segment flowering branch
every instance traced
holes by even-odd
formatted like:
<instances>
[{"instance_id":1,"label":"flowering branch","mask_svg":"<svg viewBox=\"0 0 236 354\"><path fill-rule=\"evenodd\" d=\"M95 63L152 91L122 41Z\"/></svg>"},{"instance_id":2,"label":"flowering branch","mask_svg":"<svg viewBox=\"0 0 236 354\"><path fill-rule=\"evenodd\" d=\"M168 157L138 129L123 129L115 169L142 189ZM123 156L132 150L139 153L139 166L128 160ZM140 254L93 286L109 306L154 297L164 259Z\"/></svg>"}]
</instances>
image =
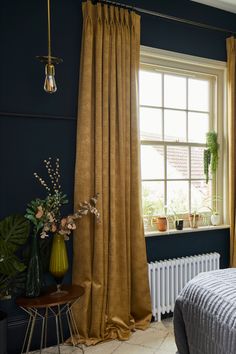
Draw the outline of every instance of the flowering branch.
<instances>
[{"instance_id":1,"label":"flowering branch","mask_svg":"<svg viewBox=\"0 0 236 354\"><path fill-rule=\"evenodd\" d=\"M72 215L67 216L66 218L62 218L61 222L60 223L59 233L64 235L64 237L67 241L68 237L68 236L71 232L72 231L76 229L76 225L75 220L80 220L83 216L88 214L89 213L94 214L98 223L100 223L100 214L97 209L96 206L97 201L99 194L97 193L94 197L90 198L90 202L84 201L85 202L79 204L80 208L76 210L74 214Z\"/></svg>"},{"instance_id":2,"label":"flowering branch","mask_svg":"<svg viewBox=\"0 0 236 354\"><path fill-rule=\"evenodd\" d=\"M50 184L48 183L36 173L33 173L35 177L46 190L49 195L44 199L37 199L30 202L27 207L25 217L33 223L35 232L36 234L41 230L40 234L41 238L48 237L50 232L53 233L57 232L63 235L66 240L67 240L72 231L76 229L76 220L80 220L83 216L89 213L94 214L98 223L100 222L100 214L96 208L97 200L99 195L98 193L88 201L85 201L79 204L79 208L71 215L61 218L61 208L64 204L68 203L67 196L61 192L59 165L59 159L57 158L55 163L55 167L53 167L50 156L48 160L44 160L48 175Z\"/></svg>"}]
</instances>

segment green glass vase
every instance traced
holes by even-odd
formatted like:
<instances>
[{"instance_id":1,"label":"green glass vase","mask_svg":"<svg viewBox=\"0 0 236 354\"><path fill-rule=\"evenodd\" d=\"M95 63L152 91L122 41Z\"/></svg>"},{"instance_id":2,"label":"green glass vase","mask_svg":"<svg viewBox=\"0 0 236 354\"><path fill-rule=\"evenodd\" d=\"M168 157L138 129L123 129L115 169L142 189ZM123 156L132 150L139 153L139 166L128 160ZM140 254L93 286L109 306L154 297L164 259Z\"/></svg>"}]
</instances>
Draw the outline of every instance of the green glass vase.
<instances>
[{"instance_id":1,"label":"green glass vase","mask_svg":"<svg viewBox=\"0 0 236 354\"><path fill-rule=\"evenodd\" d=\"M51 252L49 270L55 279L57 283L57 291L53 293L51 294L53 295L57 295L64 294L67 292L61 290L61 284L64 277L64 276L68 270L68 258L66 246L64 238L64 236L58 233L55 233L53 237L52 247Z\"/></svg>"},{"instance_id":2,"label":"green glass vase","mask_svg":"<svg viewBox=\"0 0 236 354\"><path fill-rule=\"evenodd\" d=\"M34 298L40 295L41 290L43 286L43 275L41 259L40 253L39 242L39 238L40 236L36 233L35 233L31 235L30 251L30 255L27 269L26 286L26 296Z\"/></svg>"}]
</instances>

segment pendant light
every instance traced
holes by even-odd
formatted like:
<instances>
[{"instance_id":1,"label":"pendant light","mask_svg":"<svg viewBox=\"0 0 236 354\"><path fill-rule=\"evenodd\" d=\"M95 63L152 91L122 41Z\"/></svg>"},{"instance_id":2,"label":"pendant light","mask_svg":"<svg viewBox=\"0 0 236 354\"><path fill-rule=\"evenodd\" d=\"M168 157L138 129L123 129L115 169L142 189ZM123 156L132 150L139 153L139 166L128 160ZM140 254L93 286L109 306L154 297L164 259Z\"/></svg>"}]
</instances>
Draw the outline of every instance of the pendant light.
<instances>
[{"instance_id":1,"label":"pendant light","mask_svg":"<svg viewBox=\"0 0 236 354\"><path fill-rule=\"evenodd\" d=\"M47 0L47 9L48 29L48 56L37 56L36 58L40 60L42 62L46 64L45 67L45 75L44 90L48 93L55 93L57 89L55 78L55 64L57 64L62 63L62 59L57 57L53 57L51 53L51 17L50 4L50 0Z\"/></svg>"}]
</instances>

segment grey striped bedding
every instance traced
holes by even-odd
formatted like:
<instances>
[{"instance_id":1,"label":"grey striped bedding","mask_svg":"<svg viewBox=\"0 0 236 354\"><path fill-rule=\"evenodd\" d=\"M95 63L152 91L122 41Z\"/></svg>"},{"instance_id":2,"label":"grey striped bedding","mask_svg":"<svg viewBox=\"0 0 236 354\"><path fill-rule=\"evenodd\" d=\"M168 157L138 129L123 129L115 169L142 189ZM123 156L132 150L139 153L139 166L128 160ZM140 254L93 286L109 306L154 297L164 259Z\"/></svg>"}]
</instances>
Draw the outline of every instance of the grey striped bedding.
<instances>
[{"instance_id":1,"label":"grey striped bedding","mask_svg":"<svg viewBox=\"0 0 236 354\"><path fill-rule=\"evenodd\" d=\"M220 270L200 274L188 283L178 297L176 301L174 312L174 325L175 339L179 354L236 354L236 268Z\"/></svg>"}]
</instances>

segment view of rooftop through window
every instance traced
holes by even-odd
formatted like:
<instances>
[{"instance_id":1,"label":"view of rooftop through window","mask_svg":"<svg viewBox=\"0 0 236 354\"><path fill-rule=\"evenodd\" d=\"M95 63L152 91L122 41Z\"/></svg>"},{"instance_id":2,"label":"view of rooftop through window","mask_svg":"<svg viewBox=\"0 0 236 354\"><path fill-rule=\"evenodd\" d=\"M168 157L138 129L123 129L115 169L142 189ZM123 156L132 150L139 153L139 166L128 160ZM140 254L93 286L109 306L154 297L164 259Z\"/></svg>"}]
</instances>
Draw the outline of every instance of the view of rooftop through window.
<instances>
[{"instance_id":1,"label":"view of rooftop through window","mask_svg":"<svg viewBox=\"0 0 236 354\"><path fill-rule=\"evenodd\" d=\"M208 211L206 207L212 194L212 182L210 177L209 184L205 183L203 156L206 139L206 134L210 128L212 103L211 78L198 75L178 72L157 71L154 67L142 67L140 74L140 118L141 152L142 190L144 220L147 222L150 217L170 213L185 214L196 211Z\"/></svg>"}]
</instances>

